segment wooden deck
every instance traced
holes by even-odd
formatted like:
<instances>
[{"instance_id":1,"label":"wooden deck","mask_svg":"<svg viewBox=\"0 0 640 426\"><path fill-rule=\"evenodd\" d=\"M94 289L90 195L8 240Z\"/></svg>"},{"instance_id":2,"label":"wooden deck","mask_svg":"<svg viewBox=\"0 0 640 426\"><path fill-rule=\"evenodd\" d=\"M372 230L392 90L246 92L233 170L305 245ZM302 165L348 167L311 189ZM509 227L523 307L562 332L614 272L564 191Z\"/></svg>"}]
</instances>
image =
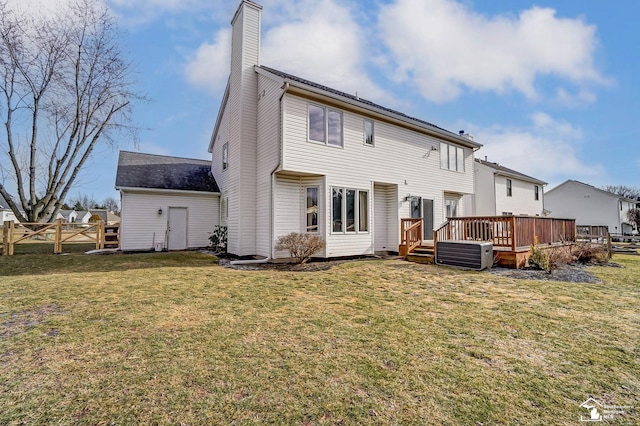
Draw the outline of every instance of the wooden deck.
<instances>
[{"instance_id":1,"label":"wooden deck","mask_svg":"<svg viewBox=\"0 0 640 426\"><path fill-rule=\"evenodd\" d=\"M477 241L487 241L493 244L495 262L499 266L514 268L520 268L526 265L530 252L531 245L537 244L542 250L548 250L572 246L576 238L576 227L574 219L563 219L523 216L484 216L480 217L460 217L450 218L440 227L434 231L433 246L433 253L435 257L435 247L438 241L472 240ZM401 243L399 251L402 256L410 256L423 245L422 236L422 219L401 219Z\"/></svg>"}]
</instances>

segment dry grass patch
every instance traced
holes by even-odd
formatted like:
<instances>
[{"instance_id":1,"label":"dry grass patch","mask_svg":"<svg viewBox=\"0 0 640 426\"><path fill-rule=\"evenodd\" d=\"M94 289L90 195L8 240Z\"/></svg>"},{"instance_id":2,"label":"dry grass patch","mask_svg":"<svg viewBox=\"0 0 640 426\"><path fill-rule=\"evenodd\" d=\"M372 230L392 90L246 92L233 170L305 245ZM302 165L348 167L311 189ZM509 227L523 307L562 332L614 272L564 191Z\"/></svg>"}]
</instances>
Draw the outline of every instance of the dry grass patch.
<instances>
[{"instance_id":1,"label":"dry grass patch","mask_svg":"<svg viewBox=\"0 0 640 426\"><path fill-rule=\"evenodd\" d=\"M0 400L0 423L129 424L135 423L240 424L576 424L582 412L578 405L590 395L610 404L637 405L640 392L640 316L639 312L640 264L636 257L615 256L626 268L592 268L605 284L576 284L547 281L523 281L474 272L395 261L352 262L321 272L239 271L217 267L209 257L195 253L41 259L33 274L25 273L11 260L0 259ZM640 419L633 413L622 420L633 423Z\"/></svg>"}]
</instances>

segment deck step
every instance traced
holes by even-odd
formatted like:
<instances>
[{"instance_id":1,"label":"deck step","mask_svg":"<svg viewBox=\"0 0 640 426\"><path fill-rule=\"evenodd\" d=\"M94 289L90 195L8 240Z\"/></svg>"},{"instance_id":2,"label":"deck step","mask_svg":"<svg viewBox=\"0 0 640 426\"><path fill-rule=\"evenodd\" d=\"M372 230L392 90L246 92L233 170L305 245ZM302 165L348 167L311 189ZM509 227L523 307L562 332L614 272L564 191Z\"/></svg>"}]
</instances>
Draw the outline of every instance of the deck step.
<instances>
[{"instance_id":1,"label":"deck step","mask_svg":"<svg viewBox=\"0 0 640 426\"><path fill-rule=\"evenodd\" d=\"M433 254L425 254L417 253L413 252L415 253L411 253L406 256L406 260L411 262L425 264L433 264L435 263L435 259Z\"/></svg>"},{"instance_id":2,"label":"deck step","mask_svg":"<svg viewBox=\"0 0 640 426\"><path fill-rule=\"evenodd\" d=\"M435 249L432 247L418 247L414 249L412 253L417 254L428 254L432 255L435 253Z\"/></svg>"}]
</instances>

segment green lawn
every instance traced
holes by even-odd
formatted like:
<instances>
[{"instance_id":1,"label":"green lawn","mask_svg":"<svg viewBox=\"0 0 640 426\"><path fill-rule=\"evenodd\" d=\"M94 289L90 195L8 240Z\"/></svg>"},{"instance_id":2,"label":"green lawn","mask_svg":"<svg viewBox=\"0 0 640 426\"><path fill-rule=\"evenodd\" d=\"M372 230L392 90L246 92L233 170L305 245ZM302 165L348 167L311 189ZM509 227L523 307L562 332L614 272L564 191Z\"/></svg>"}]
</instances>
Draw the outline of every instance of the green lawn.
<instances>
[{"instance_id":1,"label":"green lawn","mask_svg":"<svg viewBox=\"0 0 640 426\"><path fill-rule=\"evenodd\" d=\"M0 258L0 424L289 424L312 425L358 424L509 425L515 424L576 425L588 412L578 406L591 395L603 404L640 407L640 257L615 256L624 268L597 267L590 270L605 282L593 284L514 280L489 274L387 260L349 262L321 272L239 271L218 267L211 257L197 252L99 256L26 255ZM618 416L614 424L639 424L640 414L628 409L626 416Z\"/></svg>"}]
</instances>

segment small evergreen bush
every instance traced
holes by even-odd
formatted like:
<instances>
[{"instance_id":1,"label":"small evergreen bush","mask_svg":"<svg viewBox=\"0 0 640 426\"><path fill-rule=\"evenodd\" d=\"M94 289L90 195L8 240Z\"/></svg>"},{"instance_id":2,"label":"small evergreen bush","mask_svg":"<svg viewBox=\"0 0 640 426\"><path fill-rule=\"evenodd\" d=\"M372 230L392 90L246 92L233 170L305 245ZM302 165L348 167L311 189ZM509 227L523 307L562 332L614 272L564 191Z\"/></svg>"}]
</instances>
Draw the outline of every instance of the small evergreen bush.
<instances>
[{"instance_id":1,"label":"small evergreen bush","mask_svg":"<svg viewBox=\"0 0 640 426\"><path fill-rule=\"evenodd\" d=\"M226 253L227 249L227 226L216 226L212 234L209 238L210 244L210 248L215 251L222 253Z\"/></svg>"}]
</instances>

